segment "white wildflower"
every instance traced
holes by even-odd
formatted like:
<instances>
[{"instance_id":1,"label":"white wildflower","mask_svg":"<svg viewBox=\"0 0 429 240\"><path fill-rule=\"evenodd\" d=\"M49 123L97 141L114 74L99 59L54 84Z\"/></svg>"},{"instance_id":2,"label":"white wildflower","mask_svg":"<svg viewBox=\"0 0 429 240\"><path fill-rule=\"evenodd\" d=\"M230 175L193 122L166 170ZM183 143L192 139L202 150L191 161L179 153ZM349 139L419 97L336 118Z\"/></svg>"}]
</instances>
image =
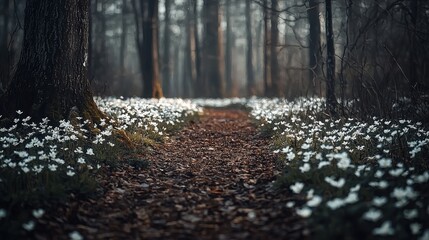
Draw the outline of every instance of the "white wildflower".
<instances>
[{"instance_id":1,"label":"white wildflower","mask_svg":"<svg viewBox=\"0 0 429 240\"><path fill-rule=\"evenodd\" d=\"M416 235L416 234L420 233L422 226L421 224L417 223L413 223L409 225L411 226L410 227L412 234Z\"/></svg>"},{"instance_id":2,"label":"white wildflower","mask_svg":"<svg viewBox=\"0 0 429 240\"><path fill-rule=\"evenodd\" d=\"M307 206L311 207L315 207L319 206L322 201L322 198L321 197L316 195L317 196L313 196L313 198L306 203L307 205Z\"/></svg>"},{"instance_id":3,"label":"white wildflower","mask_svg":"<svg viewBox=\"0 0 429 240\"><path fill-rule=\"evenodd\" d=\"M69 236L70 240L82 240L84 239L82 235L77 231L72 231L74 232L69 233Z\"/></svg>"},{"instance_id":4,"label":"white wildflower","mask_svg":"<svg viewBox=\"0 0 429 240\"><path fill-rule=\"evenodd\" d=\"M327 205L330 209L335 210L345 205L345 201L342 199L336 198L327 202Z\"/></svg>"},{"instance_id":5,"label":"white wildflower","mask_svg":"<svg viewBox=\"0 0 429 240\"><path fill-rule=\"evenodd\" d=\"M372 209L370 209L366 212L364 213L363 218L364 219L370 221L375 221L373 222L380 220L382 216L382 212L379 210L371 208Z\"/></svg>"},{"instance_id":6,"label":"white wildflower","mask_svg":"<svg viewBox=\"0 0 429 240\"><path fill-rule=\"evenodd\" d=\"M75 172L71 170L68 170L66 174L71 177L75 175Z\"/></svg>"},{"instance_id":7,"label":"white wildflower","mask_svg":"<svg viewBox=\"0 0 429 240\"><path fill-rule=\"evenodd\" d=\"M374 236L375 235L379 235L383 236L388 235L392 235L394 234L394 230L391 225L391 222L389 221L385 221L379 228L375 228L373 231Z\"/></svg>"},{"instance_id":8,"label":"white wildflower","mask_svg":"<svg viewBox=\"0 0 429 240\"><path fill-rule=\"evenodd\" d=\"M417 209L413 209L409 210L407 209L405 210L404 211L404 215L406 219L413 219L417 217L418 216L418 212Z\"/></svg>"},{"instance_id":9,"label":"white wildflower","mask_svg":"<svg viewBox=\"0 0 429 240\"><path fill-rule=\"evenodd\" d=\"M312 210L310 208L306 207L299 209L296 210L297 215L299 215L301 217L306 218L310 216L311 216L312 212Z\"/></svg>"},{"instance_id":10,"label":"white wildflower","mask_svg":"<svg viewBox=\"0 0 429 240\"><path fill-rule=\"evenodd\" d=\"M32 231L33 230L35 226L35 222L31 220L29 222L22 224L22 226L25 230L30 231Z\"/></svg>"},{"instance_id":11,"label":"white wildflower","mask_svg":"<svg viewBox=\"0 0 429 240\"><path fill-rule=\"evenodd\" d=\"M2 209L0 209L0 219L4 218L8 215L7 214L6 210Z\"/></svg>"},{"instance_id":12,"label":"white wildflower","mask_svg":"<svg viewBox=\"0 0 429 240\"><path fill-rule=\"evenodd\" d=\"M81 157L79 157L77 161L78 163L83 164L85 163L85 159L84 159Z\"/></svg>"},{"instance_id":13,"label":"white wildflower","mask_svg":"<svg viewBox=\"0 0 429 240\"><path fill-rule=\"evenodd\" d=\"M300 182L296 182L295 184L290 186L290 188L295 194L299 194L302 190L304 186L304 184Z\"/></svg>"},{"instance_id":14,"label":"white wildflower","mask_svg":"<svg viewBox=\"0 0 429 240\"><path fill-rule=\"evenodd\" d=\"M310 171L311 168L309 163L305 163L303 166L299 167L300 171L303 173Z\"/></svg>"},{"instance_id":15,"label":"white wildflower","mask_svg":"<svg viewBox=\"0 0 429 240\"><path fill-rule=\"evenodd\" d=\"M374 199L373 197L372 204L375 206L380 207L384 205L387 201L387 198L385 197L375 197Z\"/></svg>"},{"instance_id":16,"label":"white wildflower","mask_svg":"<svg viewBox=\"0 0 429 240\"><path fill-rule=\"evenodd\" d=\"M35 209L32 211L32 215L36 218L39 218L43 216L45 212L43 209Z\"/></svg>"},{"instance_id":17,"label":"white wildflower","mask_svg":"<svg viewBox=\"0 0 429 240\"><path fill-rule=\"evenodd\" d=\"M86 154L89 155L95 155L92 148L88 148L90 149L87 149Z\"/></svg>"},{"instance_id":18,"label":"white wildflower","mask_svg":"<svg viewBox=\"0 0 429 240\"><path fill-rule=\"evenodd\" d=\"M324 181L328 183L332 186L337 188L341 188L343 187L345 183L345 179L343 178L341 178L337 180L335 180L331 177L325 177Z\"/></svg>"},{"instance_id":19,"label":"white wildflower","mask_svg":"<svg viewBox=\"0 0 429 240\"><path fill-rule=\"evenodd\" d=\"M384 159L380 159L379 158L378 163L381 168L386 168L391 167L392 163L392 160L390 159L382 158Z\"/></svg>"}]
</instances>

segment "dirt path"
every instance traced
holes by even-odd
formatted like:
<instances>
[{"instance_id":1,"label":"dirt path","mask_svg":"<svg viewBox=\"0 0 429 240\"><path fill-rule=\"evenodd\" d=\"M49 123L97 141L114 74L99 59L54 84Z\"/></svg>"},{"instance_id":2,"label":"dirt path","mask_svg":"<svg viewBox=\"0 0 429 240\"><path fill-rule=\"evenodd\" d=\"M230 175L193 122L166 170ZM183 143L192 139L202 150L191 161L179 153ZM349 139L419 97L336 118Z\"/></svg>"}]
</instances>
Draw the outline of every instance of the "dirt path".
<instances>
[{"instance_id":1,"label":"dirt path","mask_svg":"<svg viewBox=\"0 0 429 240\"><path fill-rule=\"evenodd\" d=\"M65 220L44 219L46 230L57 229L59 235L65 235L76 229L87 239L113 238L118 239L287 239L300 237L296 218L292 216L291 211L286 206L287 194L275 193L271 188L275 175L274 157L268 147L269 139L260 138L256 130L249 120L245 112L237 110L212 110L208 109L199 122L192 124L179 132L164 144L155 149L149 158L151 164L149 168L141 170L128 168L115 171L104 182L105 190L104 197L98 200L74 202L58 211L58 216L64 216Z\"/></svg>"}]
</instances>

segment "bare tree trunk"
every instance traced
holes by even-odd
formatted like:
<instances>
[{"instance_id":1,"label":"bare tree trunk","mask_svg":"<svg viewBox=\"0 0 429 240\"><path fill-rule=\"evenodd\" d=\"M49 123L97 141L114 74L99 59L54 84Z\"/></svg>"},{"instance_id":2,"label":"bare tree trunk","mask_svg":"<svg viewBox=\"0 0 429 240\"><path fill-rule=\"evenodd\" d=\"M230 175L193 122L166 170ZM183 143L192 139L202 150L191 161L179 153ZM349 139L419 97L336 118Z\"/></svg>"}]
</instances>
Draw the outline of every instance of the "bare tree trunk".
<instances>
[{"instance_id":1,"label":"bare tree trunk","mask_svg":"<svg viewBox=\"0 0 429 240\"><path fill-rule=\"evenodd\" d=\"M319 7L319 0L309 0L308 19L310 28L309 41L309 80L307 89L308 95L313 96L316 92L316 83L320 77L321 71L320 67L321 55L320 47L321 47L320 41L321 33L319 15L320 12Z\"/></svg>"},{"instance_id":2,"label":"bare tree trunk","mask_svg":"<svg viewBox=\"0 0 429 240\"><path fill-rule=\"evenodd\" d=\"M161 79L159 71L158 38L158 31L159 27L158 20L158 0L150 0L137 2L136 0L132 0L132 4L136 25L136 44L139 56L141 73L142 73L143 89L142 97L147 98L160 98L163 96L161 84Z\"/></svg>"},{"instance_id":3,"label":"bare tree trunk","mask_svg":"<svg viewBox=\"0 0 429 240\"><path fill-rule=\"evenodd\" d=\"M246 64L247 78L247 92L248 96L256 95L255 94L255 81L254 77L253 60L253 52L252 31L252 25L251 10L252 12L251 5L251 0L246 0L246 24L247 46Z\"/></svg>"},{"instance_id":4,"label":"bare tree trunk","mask_svg":"<svg viewBox=\"0 0 429 240\"><path fill-rule=\"evenodd\" d=\"M195 19L192 12L192 6L188 6L187 10L186 25L186 53L184 54L185 58L185 80L187 84L186 89L185 87L185 92L188 92L187 97L192 97L194 96L197 78L196 63L196 52L195 33L196 35L195 22L194 24ZM193 3L187 3L191 5Z\"/></svg>"},{"instance_id":5,"label":"bare tree trunk","mask_svg":"<svg viewBox=\"0 0 429 240\"><path fill-rule=\"evenodd\" d=\"M2 35L0 39L0 96L6 88L9 83L10 79L10 68L11 66L10 62L9 45L8 47L9 39L9 21L11 9L10 8L10 0L3 0L3 10L2 8L3 16L3 24Z\"/></svg>"},{"instance_id":6,"label":"bare tree trunk","mask_svg":"<svg viewBox=\"0 0 429 240\"><path fill-rule=\"evenodd\" d=\"M92 6L93 1L88 1L88 9L89 14L88 21L88 46L88 78L90 82L92 82L94 78L93 58L93 11L93 4Z\"/></svg>"},{"instance_id":7,"label":"bare tree trunk","mask_svg":"<svg viewBox=\"0 0 429 240\"><path fill-rule=\"evenodd\" d=\"M198 26L198 11L197 0L191 0L193 5L193 15L194 21L193 21L195 33L194 32L195 52L195 57L196 77L196 89L195 96L200 97L202 96L203 92L202 90L204 86L201 71L201 55L199 39Z\"/></svg>"},{"instance_id":8,"label":"bare tree trunk","mask_svg":"<svg viewBox=\"0 0 429 240\"><path fill-rule=\"evenodd\" d=\"M271 74L272 86L276 96L283 96L282 87L280 83L281 82L279 68L278 56L277 51L279 35L278 26L279 13L278 12L278 0L272 0L271 3L272 4L271 9L271 42L270 46L271 52L270 56L271 60Z\"/></svg>"},{"instance_id":9,"label":"bare tree trunk","mask_svg":"<svg viewBox=\"0 0 429 240\"><path fill-rule=\"evenodd\" d=\"M332 9L331 0L326 0L325 3L326 13L325 17L326 27L327 54L327 69L326 92L326 100L327 108L330 114L335 115L336 113L336 109L337 101L335 95L335 59L334 38L332 20Z\"/></svg>"},{"instance_id":10,"label":"bare tree trunk","mask_svg":"<svg viewBox=\"0 0 429 240\"><path fill-rule=\"evenodd\" d=\"M257 32L256 37L257 35L256 41L256 45L257 49L256 54L256 75L259 81L261 79L262 65L263 60L260 58L262 58L261 49L262 35L263 21L260 21L257 28Z\"/></svg>"},{"instance_id":11,"label":"bare tree trunk","mask_svg":"<svg viewBox=\"0 0 429 240\"><path fill-rule=\"evenodd\" d=\"M142 77L143 75L143 98L159 98L163 96L161 85L161 81L159 72L158 51L158 0L148 0L144 6L146 8L143 14L143 21L142 25L143 29L143 39L141 49L142 49L143 57L144 58L140 60L143 62Z\"/></svg>"},{"instance_id":12,"label":"bare tree trunk","mask_svg":"<svg viewBox=\"0 0 429 240\"><path fill-rule=\"evenodd\" d=\"M205 28L204 37L204 55L203 53L204 59L203 63L204 65L204 79L208 93L207 96L213 98L224 97L224 89L222 51L222 38L220 22L221 22L220 15L220 5L218 0L204 0L204 24Z\"/></svg>"},{"instance_id":13,"label":"bare tree trunk","mask_svg":"<svg viewBox=\"0 0 429 240\"><path fill-rule=\"evenodd\" d=\"M123 4L122 7L122 29L120 47L120 65L121 77L123 77L124 76L125 68L126 50L127 42L128 24L127 22L128 6L128 0L123 0L122 3Z\"/></svg>"},{"instance_id":14,"label":"bare tree trunk","mask_svg":"<svg viewBox=\"0 0 429 240\"><path fill-rule=\"evenodd\" d=\"M418 0L412 0L410 1L411 19L411 29L412 27L410 43L411 42L409 58L409 89L411 98L414 103L416 102L416 91L418 88L417 74L416 72L418 68L417 58L418 60L417 51L418 33L417 29L418 15L418 11L419 7L418 4Z\"/></svg>"},{"instance_id":15,"label":"bare tree trunk","mask_svg":"<svg viewBox=\"0 0 429 240\"><path fill-rule=\"evenodd\" d=\"M269 46L270 42L270 36L269 21L268 6L268 2L267 0L263 0L263 4L264 26L264 40L263 53L264 57L263 62L264 62L263 66L264 74L264 86L265 96L269 97L273 96L271 72L270 65L271 62Z\"/></svg>"},{"instance_id":16,"label":"bare tree trunk","mask_svg":"<svg viewBox=\"0 0 429 240\"><path fill-rule=\"evenodd\" d=\"M171 0L165 0L165 12L164 27L164 31L163 48L164 52L162 61L163 61L162 67L163 71L162 70L163 76L163 87L164 93L166 96L170 96L170 84L171 66L170 45L170 27L171 23L170 16Z\"/></svg>"},{"instance_id":17,"label":"bare tree trunk","mask_svg":"<svg viewBox=\"0 0 429 240\"><path fill-rule=\"evenodd\" d=\"M226 90L225 92L228 97L232 94L232 46L232 42L231 15L231 1L233 0L226 0L226 7L225 5L226 11L226 39L225 60L225 74L226 86Z\"/></svg>"},{"instance_id":18,"label":"bare tree trunk","mask_svg":"<svg viewBox=\"0 0 429 240\"><path fill-rule=\"evenodd\" d=\"M77 112L86 119L97 121L104 116L94 102L87 77L88 39L88 0L41 0L37 1L27 1L25 13L24 38L21 55L13 81L1 101L0 114L13 118L17 110L22 110L24 116L32 116L35 121L44 117L48 117L55 122L68 118L71 112Z\"/></svg>"}]
</instances>

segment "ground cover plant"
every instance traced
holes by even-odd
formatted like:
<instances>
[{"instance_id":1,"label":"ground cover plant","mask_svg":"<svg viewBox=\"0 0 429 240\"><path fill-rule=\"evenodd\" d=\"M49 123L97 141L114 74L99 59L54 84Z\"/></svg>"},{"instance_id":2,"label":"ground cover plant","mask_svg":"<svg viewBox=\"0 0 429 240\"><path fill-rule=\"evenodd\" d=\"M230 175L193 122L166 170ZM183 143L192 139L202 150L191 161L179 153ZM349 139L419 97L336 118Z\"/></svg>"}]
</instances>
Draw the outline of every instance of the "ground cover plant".
<instances>
[{"instance_id":1,"label":"ground cover plant","mask_svg":"<svg viewBox=\"0 0 429 240\"><path fill-rule=\"evenodd\" d=\"M132 164L144 166L148 163L143 159L132 159L133 153L146 150L145 146L161 141L170 133L197 116L200 108L188 101L176 99L146 100L135 98L126 99L106 98L96 98L97 104L107 115L109 119L102 119L98 126L80 118L61 120L58 125L52 125L47 118L39 122L33 122L30 117L23 116L21 111L17 112L19 116L11 121L0 117L1 124L0 129L0 231L4 234L14 234L24 231L32 231L35 227L38 218L42 217L45 211L41 206L47 201L64 201L70 194L77 195L95 194L97 186L96 177L100 169L128 163L129 158L133 160Z\"/></svg>"},{"instance_id":2,"label":"ground cover plant","mask_svg":"<svg viewBox=\"0 0 429 240\"><path fill-rule=\"evenodd\" d=\"M312 236L321 239L339 238L343 239L398 238L429 239L429 161L429 129L420 122L416 122L406 119L388 120L374 117L363 120L352 118L332 118L325 114L325 100L318 98L309 99L302 98L292 101L278 99L250 100L247 104L251 109L251 115L263 133L273 137L274 152L278 154L284 169L277 182L278 188L287 188L296 198L288 203L289 207L295 209L296 214L307 219Z\"/></svg>"}]
</instances>

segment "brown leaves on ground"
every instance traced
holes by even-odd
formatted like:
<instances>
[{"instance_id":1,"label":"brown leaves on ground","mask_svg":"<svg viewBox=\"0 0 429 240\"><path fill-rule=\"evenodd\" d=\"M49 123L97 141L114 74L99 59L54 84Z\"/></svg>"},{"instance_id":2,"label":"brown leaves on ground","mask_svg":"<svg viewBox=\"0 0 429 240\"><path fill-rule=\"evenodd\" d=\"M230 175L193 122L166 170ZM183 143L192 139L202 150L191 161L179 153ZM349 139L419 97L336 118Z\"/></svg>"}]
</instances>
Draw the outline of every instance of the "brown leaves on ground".
<instances>
[{"instance_id":1,"label":"brown leaves on ground","mask_svg":"<svg viewBox=\"0 0 429 240\"><path fill-rule=\"evenodd\" d=\"M122 167L111 172L102 178L103 193L101 198L94 200L76 200L66 204L40 220L38 231L34 234L39 238L67 238L68 233L77 230L87 239L276 239L288 239L302 237L299 221L286 206L288 199L287 194L274 191L272 185L275 178L275 158L269 148L269 139L261 138L249 120L245 112L236 110L212 110L208 109L199 122L192 124L178 133L145 157L151 162L150 168L137 170L130 167Z\"/></svg>"}]
</instances>

